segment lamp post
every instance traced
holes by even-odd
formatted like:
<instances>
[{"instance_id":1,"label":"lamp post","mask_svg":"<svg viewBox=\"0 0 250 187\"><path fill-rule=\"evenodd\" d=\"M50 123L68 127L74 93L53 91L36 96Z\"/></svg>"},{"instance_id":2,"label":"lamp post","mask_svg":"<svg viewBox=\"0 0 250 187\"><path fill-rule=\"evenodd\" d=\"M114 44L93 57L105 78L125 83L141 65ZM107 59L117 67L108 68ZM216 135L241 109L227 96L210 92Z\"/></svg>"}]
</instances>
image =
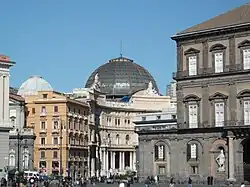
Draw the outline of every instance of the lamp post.
<instances>
[{"instance_id":1,"label":"lamp post","mask_svg":"<svg viewBox=\"0 0 250 187\"><path fill-rule=\"evenodd\" d=\"M20 140L22 139L22 135L21 137L20 134L19 129L16 129L17 133L17 160L18 158L17 163L17 181L18 187L20 187Z\"/></svg>"}]
</instances>

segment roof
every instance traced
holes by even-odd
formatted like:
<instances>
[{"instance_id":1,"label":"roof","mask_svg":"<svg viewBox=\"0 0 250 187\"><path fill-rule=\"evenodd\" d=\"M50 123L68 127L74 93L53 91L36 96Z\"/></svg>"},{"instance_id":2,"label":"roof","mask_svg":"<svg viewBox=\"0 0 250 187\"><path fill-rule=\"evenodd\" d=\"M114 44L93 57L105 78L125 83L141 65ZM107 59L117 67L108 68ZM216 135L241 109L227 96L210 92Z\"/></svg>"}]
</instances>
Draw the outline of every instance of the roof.
<instances>
[{"instance_id":1,"label":"roof","mask_svg":"<svg viewBox=\"0 0 250 187\"><path fill-rule=\"evenodd\" d=\"M196 32L205 31L215 29L220 29L231 26L237 26L245 24L250 24L250 2L239 7L222 14L215 17L211 19L197 25L191 27L187 29L176 34L176 36L186 34L190 34Z\"/></svg>"},{"instance_id":2,"label":"roof","mask_svg":"<svg viewBox=\"0 0 250 187\"><path fill-rule=\"evenodd\" d=\"M96 81L97 83L97 77L99 81L100 92L105 94L109 96L120 96L122 97L126 95L131 95L136 92L142 90L147 89L149 82L152 82L154 90L158 91L158 88L156 82L148 70L136 63L132 60L121 56L117 58L112 59L103 65L97 68L91 75L87 81L85 87L90 89Z\"/></svg>"},{"instance_id":3,"label":"roof","mask_svg":"<svg viewBox=\"0 0 250 187\"><path fill-rule=\"evenodd\" d=\"M53 91L53 89L49 83L44 79L40 76L32 76L21 85L19 89L17 94L22 96L37 95L39 91Z\"/></svg>"},{"instance_id":4,"label":"roof","mask_svg":"<svg viewBox=\"0 0 250 187\"><path fill-rule=\"evenodd\" d=\"M14 62L10 59L11 58L5 55L1 54L0 55L0 63L2 63L7 64L11 66L12 65L16 63Z\"/></svg>"},{"instance_id":5,"label":"roof","mask_svg":"<svg viewBox=\"0 0 250 187\"><path fill-rule=\"evenodd\" d=\"M9 98L20 102L25 102L25 99L19 95L11 93L9 94Z\"/></svg>"}]
</instances>

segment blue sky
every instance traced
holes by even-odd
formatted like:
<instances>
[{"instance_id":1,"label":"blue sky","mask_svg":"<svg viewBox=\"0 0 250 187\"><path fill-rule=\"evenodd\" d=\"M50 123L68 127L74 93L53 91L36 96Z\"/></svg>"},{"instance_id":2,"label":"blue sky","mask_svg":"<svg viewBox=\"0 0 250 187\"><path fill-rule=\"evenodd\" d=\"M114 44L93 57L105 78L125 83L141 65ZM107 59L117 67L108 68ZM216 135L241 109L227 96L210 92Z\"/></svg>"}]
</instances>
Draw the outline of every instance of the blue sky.
<instances>
[{"instance_id":1,"label":"blue sky","mask_svg":"<svg viewBox=\"0 0 250 187\"><path fill-rule=\"evenodd\" d=\"M49 82L56 91L70 91L76 87L84 87L88 77L97 67L105 63L112 58L118 57L120 53L120 41L123 40L123 56L133 59L139 64L148 69L156 80L162 93L165 93L166 86L172 79L172 74L176 69L176 56L175 43L169 38L174 34L191 26L199 23L219 14L248 2L249 0L165 0L63 0L2 0L1 4L0 19L1 23L0 36L0 53L9 56L17 63L11 70L11 85L15 87L19 87L23 81L32 75L41 75Z\"/></svg>"}]
</instances>

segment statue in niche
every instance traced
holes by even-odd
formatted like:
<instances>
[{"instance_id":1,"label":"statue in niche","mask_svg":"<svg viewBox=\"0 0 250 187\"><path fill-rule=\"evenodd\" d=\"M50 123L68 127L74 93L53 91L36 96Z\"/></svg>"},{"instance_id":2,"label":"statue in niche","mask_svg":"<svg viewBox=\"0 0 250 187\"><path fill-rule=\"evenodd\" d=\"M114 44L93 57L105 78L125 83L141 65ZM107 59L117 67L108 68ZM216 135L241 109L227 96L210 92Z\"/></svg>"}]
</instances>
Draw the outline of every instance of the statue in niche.
<instances>
[{"instance_id":1,"label":"statue in niche","mask_svg":"<svg viewBox=\"0 0 250 187\"><path fill-rule=\"evenodd\" d=\"M218 170L218 172L225 172L225 155L223 150L221 148L221 151L219 155L217 156L216 161L219 167Z\"/></svg>"},{"instance_id":2,"label":"statue in niche","mask_svg":"<svg viewBox=\"0 0 250 187\"><path fill-rule=\"evenodd\" d=\"M100 91L101 83L100 82L98 73L97 73L94 78L94 81L91 87L92 88L98 91Z\"/></svg>"},{"instance_id":3,"label":"statue in niche","mask_svg":"<svg viewBox=\"0 0 250 187\"><path fill-rule=\"evenodd\" d=\"M155 91L157 90L153 88L153 85L151 81L148 83L148 87L146 91L146 95L154 96L158 96L159 95L157 91Z\"/></svg>"}]
</instances>

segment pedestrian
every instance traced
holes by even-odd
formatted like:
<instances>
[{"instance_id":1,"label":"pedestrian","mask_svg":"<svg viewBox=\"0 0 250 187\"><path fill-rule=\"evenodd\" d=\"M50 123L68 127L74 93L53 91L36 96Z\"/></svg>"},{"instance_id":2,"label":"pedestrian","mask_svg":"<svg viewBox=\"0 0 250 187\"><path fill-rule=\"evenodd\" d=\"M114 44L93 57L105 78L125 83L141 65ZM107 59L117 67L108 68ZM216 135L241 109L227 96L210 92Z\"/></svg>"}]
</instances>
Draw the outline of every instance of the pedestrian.
<instances>
[{"instance_id":1,"label":"pedestrian","mask_svg":"<svg viewBox=\"0 0 250 187\"><path fill-rule=\"evenodd\" d=\"M192 187L192 180L189 176L188 183L188 187Z\"/></svg>"},{"instance_id":2,"label":"pedestrian","mask_svg":"<svg viewBox=\"0 0 250 187\"><path fill-rule=\"evenodd\" d=\"M150 178L149 175L145 181L145 187L149 187L149 185L151 181L150 182Z\"/></svg>"},{"instance_id":3,"label":"pedestrian","mask_svg":"<svg viewBox=\"0 0 250 187\"><path fill-rule=\"evenodd\" d=\"M174 181L173 176L170 181L169 187L174 187Z\"/></svg>"},{"instance_id":4,"label":"pedestrian","mask_svg":"<svg viewBox=\"0 0 250 187\"><path fill-rule=\"evenodd\" d=\"M240 187L245 187L245 186L244 182L242 182Z\"/></svg>"}]
</instances>

